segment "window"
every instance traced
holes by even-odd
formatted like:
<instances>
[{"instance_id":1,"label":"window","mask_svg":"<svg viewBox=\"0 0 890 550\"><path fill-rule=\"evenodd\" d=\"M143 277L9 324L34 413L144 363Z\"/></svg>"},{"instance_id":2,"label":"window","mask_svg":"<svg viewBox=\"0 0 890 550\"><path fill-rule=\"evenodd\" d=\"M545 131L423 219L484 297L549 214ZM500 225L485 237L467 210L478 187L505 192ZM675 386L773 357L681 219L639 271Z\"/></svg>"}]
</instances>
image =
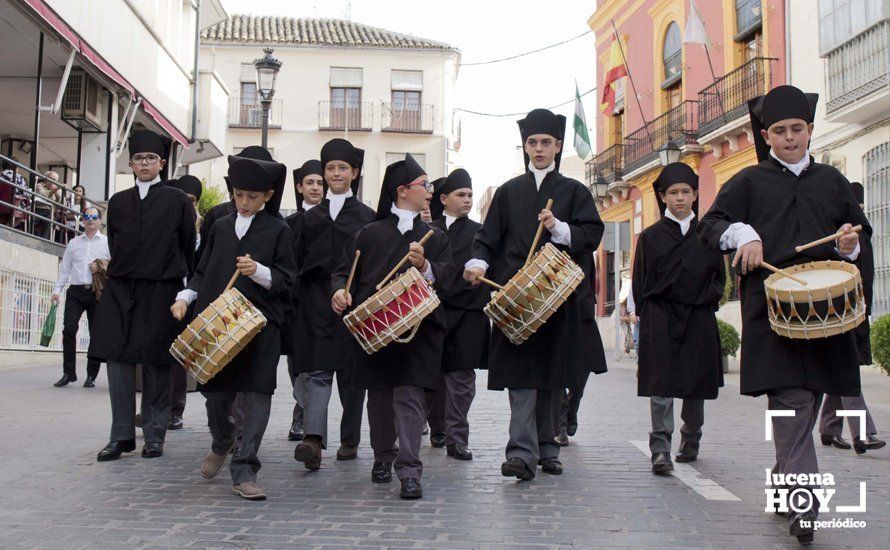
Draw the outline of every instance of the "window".
<instances>
[{"instance_id":1,"label":"window","mask_svg":"<svg viewBox=\"0 0 890 550\"><path fill-rule=\"evenodd\" d=\"M241 82L240 98L238 108L238 124L244 126L259 126L262 122L262 110L259 104L255 82Z\"/></svg>"},{"instance_id":2,"label":"window","mask_svg":"<svg viewBox=\"0 0 890 550\"><path fill-rule=\"evenodd\" d=\"M752 32L761 28L762 22L762 17L761 0L735 0L736 24L736 41L742 41Z\"/></svg>"},{"instance_id":3,"label":"window","mask_svg":"<svg viewBox=\"0 0 890 550\"><path fill-rule=\"evenodd\" d=\"M361 88L330 88L330 119L332 128L338 128L359 129L361 125Z\"/></svg>"},{"instance_id":4,"label":"window","mask_svg":"<svg viewBox=\"0 0 890 550\"><path fill-rule=\"evenodd\" d=\"M887 0L820 0L819 4L820 30L820 51L822 55L853 38L875 24L890 16Z\"/></svg>"},{"instance_id":5,"label":"window","mask_svg":"<svg viewBox=\"0 0 890 550\"><path fill-rule=\"evenodd\" d=\"M385 156L385 161L387 166L393 163L404 160L406 153L402 152L398 153L387 152ZM425 154L411 153L412 156L418 163L422 168L426 169L425 158Z\"/></svg>"},{"instance_id":6,"label":"window","mask_svg":"<svg viewBox=\"0 0 890 550\"><path fill-rule=\"evenodd\" d=\"M682 76L682 40L679 27L676 22L671 22L666 31L663 48L663 54L664 80L661 87L665 89L679 82Z\"/></svg>"},{"instance_id":7,"label":"window","mask_svg":"<svg viewBox=\"0 0 890 550\"><path fill-rule=\"evenodd\" d=\"M885 142L869 150L864 157L865 179L864 183L866 204L865 213L872 226L872 247L874 254L874 264L873 298L871 315L875 318L890 312L890 142Z\"/></svg>"},{"instance_id":8,"label":"window","mask_svg":"<svg viewBox=\"0 0 890 550\"><path fill-rule=\"evenodd\" d=\"M678 106L682 103L682 89L679 83L665 90L666 98L666 110L672 109Z\"/></svg>"},{"instance_id":9,"label":"window","mask_svg":"<svg viewBox=\"0 0 890 550\"><path fill-rule=\"evenodd\" d=\"M402 91L392 90L391 120L389 130L411 131L415 132L421 130L421 118L420 114L421 104L421 92L415 91Z\"/></svg>"},{"instance_id":10,"label":"window","mask_svg":"<svg viewBox=\"0 0 890 550\"><path fill-rule=\"evenodd\" d=\"M758 29L745 40L742 55L742 62L748 62L756 58L763 57L763 35L762 30Z\"/></svg>"}]
</instances>

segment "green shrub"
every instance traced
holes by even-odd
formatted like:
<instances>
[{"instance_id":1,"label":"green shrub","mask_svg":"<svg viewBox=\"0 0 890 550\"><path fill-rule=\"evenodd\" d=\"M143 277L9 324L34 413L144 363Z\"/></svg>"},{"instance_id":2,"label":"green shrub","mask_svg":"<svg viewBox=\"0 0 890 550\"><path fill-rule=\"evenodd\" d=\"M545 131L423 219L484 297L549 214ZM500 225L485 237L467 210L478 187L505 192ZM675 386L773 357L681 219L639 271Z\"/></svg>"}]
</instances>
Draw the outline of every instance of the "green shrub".
<instances>
[{"instance_id":1,"label":"green shrub","mask_svg":"<svg viewBox=\"0 0 890 550\"><path fill-rule=\"evenodd\" d=\"M722 354L726 356L735 356L740 346L740 335L732 325L722 320L718 319L717 321Z\"/></svg>"},{"instance_id":2,"label":"green shrub","mask_svg":"<svg viewBox=\"0 0 890 550\"><path fill-rule=\"evenodd\" d=\"M870 336L871 342L871 349L874 362L890 376L890 314L885 314L876 320L876 321L871 327L871 332Z\"/></svg>"},{"instance_id":3,"label":"green shrub","mask_svg":"<svg viewBox=\"0 0 890 550\"><path fill-rule=\"evenodd\" d=\"M215 186L208 186L203 179L202 182L202 193L198 203L198 211L203 218L211 208L221 203L229 200L228 194L226 189Z\"/></svg>"}]
</instances>

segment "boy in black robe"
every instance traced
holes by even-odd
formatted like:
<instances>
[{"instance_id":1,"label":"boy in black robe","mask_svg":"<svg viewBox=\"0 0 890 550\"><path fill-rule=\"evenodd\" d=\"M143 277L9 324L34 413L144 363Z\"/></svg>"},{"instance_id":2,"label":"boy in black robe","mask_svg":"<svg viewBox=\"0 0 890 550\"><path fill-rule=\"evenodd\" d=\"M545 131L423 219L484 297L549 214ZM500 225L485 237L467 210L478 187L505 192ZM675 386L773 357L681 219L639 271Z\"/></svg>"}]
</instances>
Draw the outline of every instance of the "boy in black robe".
<instances>
[{"instance_id":1,"label":"boy in black robe","mask_svg":"<svg viewBox=\"0 0 890 550\"><path fill-rule=\"evenodd\" d=\"M343 139L337 138L325 143L320 152L327 197L317 206L303 216L296 246L296 260L299 272L300 295L297 310L293 345L299 360L295 365L295 370L306 375L306 402L304 412L304 440L295 447L294 458L311 471L320 469L323 449L327 446L328 408L336 372L338 393L343 409L340 426L340 446L336 455L337 460L352 460L357 457L365 392L348 381L352 352L352 338L342 320L330 309L331 277L341 257L344 246L351 236L374 219L374 211L354 197L359 185L364 152Z\"/></svg>"},{"instance_id":2,"label":"boy in black robe","mask_svg":"<svg viewBox=\"0 0 890 550\"><path fill-rule=\"evenodd\" d=\"M135 449L135 374L137 363L142 365L142 396L141 405L145 443L141 455L146 458L161 457L170 411L170 364L174 361L168 350L182 326L169 316L166 304L172 301L192 268L195 251L195 209L184 193L162 183L159 175L165 164L163 142L159 136L149 131L139 131L129 138L130 165L136 177L136 186L116 193L109 200L107 214L107 233L111 259L107 269L108 281L95 312L95 327L102 327L93 335L88 356L107 363L112 413L111 441L98 453L98 461L114 460Z\"/></svg>"},{"instance_id":3,"label":"boy in black robe","mask_svg":"<svg viewBox=\"0 0 890 550\"><path fill-rule=\"evenodd\" d=\"M684 421L679 454L675 457L678 462L691 462L697 459L704 418L704 399L715 399L723 383L719 334L715 314L724 289L725 271L722 253L705 248L695 235L697 204L698 176L686 163L676 162L665 166L653 184L662 218L642 232L638 239L634 260L632 285L636 315L640 318L638 361L638 395L650 397L652 430L649 439L653 473L666 474L673 469L670 453L674 422L673 398L683 399L681 417Z\"/></svg>"},{"instance_id":4,"label":"boy in black robe","mask_svg":"<svg viewBox=\"0 0 890 550\"><path fill-rule=\"evenodd\" d=\"M604 230L590 192L582 183L564 176L558 172L563 137L565 133L565 118L544 109L534 109L519 124L527 165L525 173L501 185L496 192L486 218L474 241L471 260L465 264L464 278L476 285L489 268L494 269L489 278L503 285L523 267L540 220L546 228L537 246L541 247L548 242L567 253L577 262L597 248ZM511 407L509 438L501 471L504 476L527 480L533 479L538 465L548 474L562 474L558 445L555 440L563 391L580 370L593 367L581 357L585 338L599 338L599 334L582 335L580 307L574 293L548 320L539 330L521 345L514 345L498 330L492 331L488 387L492 390L508 389ZM551 211L544 208L549 197L554 200Z\"/></svg>"},{"instance_id":5,"label":"boy in black robe","mask_svg":"<svg viewBox=\"0 0 890 550\"><path fill-rule=\"evenodd\" d=\"M291 306L287 313L287 324L283 332L282 351L287 354L288 370L292 383L295 402L292 415L292 423L288 433L288 439L292 441L303 440L303 412L305 403L307 375L296 370L298 362L293 349L293 343L296 339L293 334L296 329L296 315L299 298L299 277L291 288ZM294 257L297 253L296 246L298 241L303 217L306 212L319 204L324 197L323 168L320 161L312 159L305 162L300 168L293 171L295 193L297 201L297 211L285 219L294 236Z\"/></svg>"},{"instance_id":6,"label":"boy in black robe","mask_svg":"<svg viewBox=\"0 0 890 550\"><path fill-rule=\"evenodd\" d=\"M785 338L770 330L763 282L771 272L759 268L764 261L781 268L810 261L833 260L857 261L860 251L859 239L868 240L872 231L850 188L849 182L833 167L815 162L808 150L818 95L805 94L793 86L780 86L748 102L759 164L742 169L722 187L709 211L696 229L704 242L714 251L736 252L734 263L741 274L740 292L743 322L741 366L741 394L756 396L767 394L769 410L794 410L794 417L772 417L777 462L773 474L813 474L819 472L812 433L823 393L854 397L860 394L859 362L854 332L819 339L799 340ZM804 542L813 540L814 510L789 513L789 533ZM796 253L794 247L837 232L839 228L846 232L837 241ZM863 224L861 235L851 230L855 224Z\"/></svg>"},{"instance_id":7,"label":"boy in black robe","mask_svg":"<svg viewBox=\"0 0 890 550\"><path fill-rule=\"evenodd\" d=\"M354 342L352 382L368 391L368 419L374 459L372 481L376 483L391 482L393 462L401 484L400 497L413 500L422 496L421 477L423 466L419 454L425 415L424 392L434 390L440 371L445 322L443 308L438 308L424 319L410 343L393 343L369 356ZM433 229L433 235L422 246L418 243L432 227L420 219L419 212L429 207L432 189L425 172L409 154L405 159L387 166L375 220L355 234L346 246L339 265L331 280L332 308L339 316L351 305L358 305L376 293L376 287L408 252L408 261L394 277L414 267L437 289L453 280L455 272L447 236L438 229ZM345 287L356 250L362 251L355 274L354 291Z\"/></svg>"},{"instance_id":8,"label":"boy in black robe","mask_svg":"<svg viewBox=\"0 0 890 550\"><path fill-rule=\"evenodd\" d=\"M430 442L441 432L447 456L462 460L472 460L473 454L468 448L469 428L468 415L476 390L476 368L486 368L490 323L483 310L491 295L487 287L471 285L460 276L463 265L471 259L471 248L475 235L481 224L467 218L473 204L472 182L468 172L460 168L453 171L436 186L431 206L431 214L434 220L430 225L441 230L448 236L455 268L455 276L451 284L445 285L438 295L442 303L446 321L446 331L439 383L435 393L428 394L433 405L428 415L431 431Z\"/></svg>"},{"instance_id":9,"label":"boy in black robe","mask_svg":"<svg viewBox=\"0 0 890 550\"><path fill-rule=\"evenodd\" d=\"M279 298L292 286L295 276L291 232L278 213L287 170L283 164L230 156L228 173L238 213L219 219L211 229L205 253L187 288L178 294L170 309L175 318L182 320L190 303L195 302L195 311L201 312L223 292L235 268L241 273L234 285L267 319L267 325L221 372L199 388L205 397L212 445L201 466L202 476L209 479L217 475L235 443L235 425L229 420L230 408L238 395L242 417L239 425L241 441L231 460L230 467L234 493L248 500L266 499L265 491L256 483L257 473L261 467L258 451L268 422L280 355L280 329L284 322L284 302Z\"/></svg>"}]
</instances>

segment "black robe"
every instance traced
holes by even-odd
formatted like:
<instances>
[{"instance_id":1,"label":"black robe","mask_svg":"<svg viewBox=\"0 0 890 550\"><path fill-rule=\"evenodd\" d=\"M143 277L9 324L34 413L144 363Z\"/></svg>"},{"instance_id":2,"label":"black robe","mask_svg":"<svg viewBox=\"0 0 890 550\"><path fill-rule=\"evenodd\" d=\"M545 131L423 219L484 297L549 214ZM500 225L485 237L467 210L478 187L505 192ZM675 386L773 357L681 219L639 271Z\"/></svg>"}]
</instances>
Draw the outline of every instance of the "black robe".
<instances>
[{"instance_id":1,"label":"black robe","mask_svg":"<svg viewBox=\"0 0 890 550\"><path fill-rule=\"evenodd\" d=\"M834 167L813 162L798 177L771 157L756 165L745 168L730 179L721 189L708 213L704 215L697 229L702 240L713 250L720 250L720 238L733 222L750 224L762 240L765 261L780 268L816 260L843 260L830 242L796 254L794 247L834 233L845 223L862 224L861 242L870 240L871 228L853 194L849 183ZM795 387L842 396L858 396L860 391L858 352L853 331L828 338L798 340L781 337L770 329L763 281L772 273L763 268L741 276L740 291L743 322L741 357L741 393L754 396L779 388Z\"/></svg>"},{"instance_id":2,"label":"black robe","mask_svg":"<svg viewBox=\"0 0 890 550\"><path fill-rule=\"evenodd\" d=\"M439 378L445 329L444 310L440 307L424 319L412 341L405 344L394 342L371 355L366 354L351 334L353 366L350 382L363 389L389 389L399 386L414 386L435 390ZM357 306L376 293L376 286L408 251L410 243L419 241L432 227L416 216L412 228L402 235L397 228L398 219L394 214L384 219L372 222L355 234L346 246L339 265L332 277L329 298L338 290L345 287L356 248L362 250L351 293L353 304ZM423 246L425 257L429 262L436 280L432 287L438 292L442 285L453 280L455 268L447 235L435 228L434 233ZM393 278L413 266L408 261Z\"/></svg>"},{"instance_id":3,"label":"black robe","mask_svg":"<svg viewBox=\"0 0 890 550\"><path fill-rule=\"evenodd\" d=\"M108 282L96 309L94 326L99 327L92 336L88 355L96 360L159 365L173 363L169 347L184 325L172 317L169 308L193 266L196 236L194 207L183 192L159 182L150 186L145 198L141 200L136 186L116 193L109 199L107 214L107 233L111 257L108 269Z\"/></svg>"},{"instance_id":4,"label":"black robe","mask_svg":"<svg viewBox=\"0 0 890 550\"><path fill-rule=\"evenodd\" d=\"M576 368L568 373L566 387L570 389L581 390L585 387L589 373L600 374L607 372L607 365L602 341L596 321L596 274L593 253L586 253L577 258L577 262L584 273L584 277L575 292L579 308L580 324L572 326L581 332L573 338L580 339L581 346L578 359L575 363Z\"/></svg>"},{"instance_id":5,"label":"black robe","mask_svg":"<svg viewBox=\"0 0 890 550\"><path fill-rule=\"evenodd\" d=\"M214 206L205 214L200 231L201 242L199 244L195 257L195 265L199 262L203 253L206 248L206 244L209 237L210 230L216 221L229 214L235 214L237 210L233 200L228 201Z\"/></svg>"},{"instance_id":6,"label":"black robe","mask_svg":"<svg viewBox=\"0 0 890 550\"><path fill-rule=\"evenodd\" d=\"M534 177L529 171L502 184L496 192L485 220L474 241L472 257L487 261L492 273L489 277L502 284L508 281L524 264L538 226L537 217L549 198L555 199L552 209L555 218L570 225L571 247L553 245L567 252L577 264L583 262L582 257L592 253L599 245L604 228L589 190L579 182L554 171L546 175L537 191ZM512 344L499 329L492 330L488 389L524 389L563 390L584 367L580 364L585 346L581 329L581 311L576 292L559 308L537 332L519 346ZM539 248L550 241L550 234L545 228L539 243Z\"/></svg>"},{"instance_id":7,"label":"black robe","mask_svg":"<svg viewBox=\"0 0 890 550\"><path fill-rule=\"evenodd\" d=\"M458 218L447 228L445 218L441 217L430 224L446 233L451 246L455 269L455 276L450 284L442 284L442 290L437 293L443 305L446 323L446 331L442 364L442 373L487 367L488 347L491 329L491 323L482 310L490 298L490 289L484 285L474 287L462 278L464 265L471 257L471 250L475 235L482 225L466 217Z\"/></svg>"},{"instance_id":8,"label":"black robe","mask_svg":"<svg viewBox=\"0 0 890 550\"><path fill-rule=\"evenodd\" d=\"M205 385L200 385L201 391L227 391L273 393L276 386L277 367L280 357L280 331L285 319L285 302L280 297L288 291L295 278L295 266L293 258L291 232L285 223L262 210L257 213L245 235L239 240L235 232L236 213L220 218L210 230L206 251L187 287L198 292L194 310L199 313L221 294L235 270L237 256L249 254L253 260L269 268L272 279L271 287L267 290L248 277L239 276L234 285L267 319L267 325L234 360Z\"/></svg>"},{"instance_id":9,"label":"black robe","mask_svg":"<svg viewBox=\"0 0 890 550\"><path fill-rule=\"evenodd\" d=\"M674 220L665 217L643 231L638 239L634 259L632 285L636 313L640 320L638 362L638 395L696 399L715 399L723 382L720 343L715 313L724 290L725 270L723 255L704 246L695 234L697 220L693 219L685 235L681 233L680 225Z\"/></svg>"},{"instance_id":10,"label":"black robe","mask_svg":"<svg viewBox=\"0 0 890 550\"><path fill-rule=\"evenodd\" d=\"M296 245L296 260L299 273L299 297L296 306L295 321L291 335L293 348L298 360L295 365L295 372L330 371L347 371L350 364L353 338L339 316L331 308L331 276L341 259L343 250L347 242L355 233L374 219L374 211L355 198L347 198L335 221L330 217L330 201L326 199L303 215Z\"/></svg>"},{"instance_id":11,"label":"black robe","mask_svg":"<svg viewBox=\"0 0 890 550\"><path fill-rule=\"evenodd\" d=\"M296 330L296 313L299 294L299 278L298 272L293 284L291 285L288 297L285 301L285 322L281 332L282 337L281 348L282 355L291 355L294 353L293 338L294 331ZM304 209L298 211L284 219L290 229L292 234L293 251L294 259L297 255L297 244L299 241L300 229L302 225L302 218L305 213Z\"/></svg>"},{"instance_id":12,"label":"black robe","mask_svg":"<svg viewBox=\"0 0 890 550\"><path fill-rule=\"evenodd\" d=\"M874 271L874 258L873 249L870 240L862 239L860 241L861 249L857 264L859 268L863 285L863 292L866 304L866 319L856 329L856 339L860 365L871 365L873 362L870 343L870 324L868 316L871 315L873 293Z\"/></svg>"}]
</instances>

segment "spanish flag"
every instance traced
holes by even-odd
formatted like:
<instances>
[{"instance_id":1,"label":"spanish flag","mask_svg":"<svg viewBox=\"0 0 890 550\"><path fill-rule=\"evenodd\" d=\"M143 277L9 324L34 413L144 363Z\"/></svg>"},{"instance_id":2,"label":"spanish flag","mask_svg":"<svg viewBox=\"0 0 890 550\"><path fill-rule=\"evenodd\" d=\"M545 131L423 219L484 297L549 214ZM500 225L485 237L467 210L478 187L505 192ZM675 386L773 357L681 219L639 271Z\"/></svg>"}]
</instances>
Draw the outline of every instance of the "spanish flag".
<instances>
[{"instance_id":1,"label":"spanish flag","mask_svg":"<svg viewBox=\"0 0 890 550\"><path fill-rule=\"evenodd\" d=\"M605 68L605 74L602 87L603 87L601 110L610 114L615 110L615 91L612 85L619 79L627 75L627 71L618 41L613 38L610 47L608 57Z\"/></svg>"}]
</instances>

